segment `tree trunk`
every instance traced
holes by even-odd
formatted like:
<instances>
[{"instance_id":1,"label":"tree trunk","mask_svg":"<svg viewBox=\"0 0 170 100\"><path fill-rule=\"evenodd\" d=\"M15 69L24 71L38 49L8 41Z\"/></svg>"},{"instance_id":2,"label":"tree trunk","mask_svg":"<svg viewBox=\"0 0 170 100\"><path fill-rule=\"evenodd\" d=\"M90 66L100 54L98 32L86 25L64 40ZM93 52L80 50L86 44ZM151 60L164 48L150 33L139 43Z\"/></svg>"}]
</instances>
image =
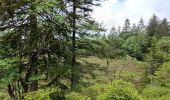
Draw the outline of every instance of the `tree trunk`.
<instances>
[{"instance_id":1,"label":"tree trunk","mask_svg":"<svg viewBox=\"0 0 170 100\"><path fill-rule=\"evenodd\" d=\"M38 89L38 80L34 80L31 84L30 91L37 91Z\"/></svg>"},{"instance_id":2,"label":"tree trunk","mask_svg":"<svg viewBox=\"0 0 170 100\"><path fill-rule=\"evenodd\" d=\"M71 75L71 89L73 90L76 86L77 81L76 74L76 69L77 71L76 64L76 0L73 0L73 8L72 23L72 30L73 28L72 35L72 60Z\"/></svg>"},{"instance_id":3,"label":"tree trunk","mask_svg":"<svg viewBox=\"0 0 170 100\"><path fill-rule=\"evenodd\" d=\"M8 87L8 92L9 96L13 99L15 99L14 91L11 85L9 83L7 87Z\"/></svg>"},{"instance_id":4,"label":"tree trunk","mask_svg":"<svg viewBox=\"0 0 170 100\"><path fill-rule=\"evenodd\" d=\"M38 33L37 32L37 20L36 15L33 14L31 15L30 16L31 27L30 25L31 29L31 36L32 42L31 40L32 45L31 43L32 47L32 49L36 50L37 47L38 49L37 45L38 47L37 42L39 41L37 41L39 37ZM32 70L32 74L36 76L38 75L38 68L35 64L36 60L37 60L36 56L32 56L34 57L31 57L31 61L32 59L31 64L31 68L33 65L34 68ZM38 89L38 80L34 80L31 84L30 89L30 91L37 91ZM32 5L31 8L33 11L36 9L35 5ZM33 1L35 0L31 0Z\"/></svg>"}]
</instances>

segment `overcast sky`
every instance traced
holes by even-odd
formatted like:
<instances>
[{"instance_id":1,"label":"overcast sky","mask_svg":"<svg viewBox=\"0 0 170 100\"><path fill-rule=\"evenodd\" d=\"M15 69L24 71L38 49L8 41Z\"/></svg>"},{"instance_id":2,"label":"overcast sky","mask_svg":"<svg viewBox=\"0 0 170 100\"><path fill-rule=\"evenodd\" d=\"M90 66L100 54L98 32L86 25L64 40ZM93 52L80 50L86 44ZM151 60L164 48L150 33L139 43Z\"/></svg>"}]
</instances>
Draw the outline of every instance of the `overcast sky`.
<instances>
[{"instance_id":1,"label":"overcast sky","mask_svg":"<svg viewBox=\"0 0 170 100\"><path fill-rule=\"evenodd\" d=\"M147 24L147 22L149 19L153 14L153 13L157 15L160 19L165 18L163 17L170 19L170 0L109 0L102 2L102 3L101 7L95 7L94 11L92 15L95 19L95 20L99 22L103 22L104 26L109 29L110 28L114 25L116 27L118 27L120 24L121 26L123 25L126 18L129 18L131 22L131 24L135 23L139 23L138 22L141 17L145 20L145 24Z\"/></svg>"}]
</instances>

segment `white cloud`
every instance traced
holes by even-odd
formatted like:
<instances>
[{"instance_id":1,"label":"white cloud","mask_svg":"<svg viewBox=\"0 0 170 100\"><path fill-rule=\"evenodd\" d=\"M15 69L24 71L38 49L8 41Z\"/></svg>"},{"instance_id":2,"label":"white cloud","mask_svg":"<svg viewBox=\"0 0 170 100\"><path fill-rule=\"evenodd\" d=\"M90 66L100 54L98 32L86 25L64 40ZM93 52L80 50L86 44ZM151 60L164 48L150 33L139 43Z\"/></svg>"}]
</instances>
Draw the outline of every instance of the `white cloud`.
<instances>
[{"instance_id":1,"label":"white cloud","mask_svg":"<svg viewBox=\"0 0 170 100\"><path fill-rule=\"evenodd\" d=\"M105 26L106 25L111 21L112 18L110 17L113 16L112 9L113 5L114 5L119 1L117 0L109 0L107 1L102 2L102 3L101 7L95 7L94 9L94 13L93 11L92 17L95 18L96 21L103 22Z\"/></svg>"},{"instance_id":2,"label":"white cloud","mask_svg":"<svg viewBox=\"0 0 170 100\"><path fill-rule=\"evenodd\" d=\"M102 22L108 27L106 28L110 28L114 25L117 26L121 25L121 27L124 23L124 20L127 18L129 18L131 22L131 24L134 23L138 23L139 19L142 17L145 21L146 25L147 20L152 16L153 12L154 13L160 17L162 18L165 17L170 18L170 15L167 14L170 12L169 5L170 5L170 1L164 0L107 0L109 1L102 2L102 7L99 7L95 8L94 12L92 15L97 21Z\"/></svg>"}]
</instances>

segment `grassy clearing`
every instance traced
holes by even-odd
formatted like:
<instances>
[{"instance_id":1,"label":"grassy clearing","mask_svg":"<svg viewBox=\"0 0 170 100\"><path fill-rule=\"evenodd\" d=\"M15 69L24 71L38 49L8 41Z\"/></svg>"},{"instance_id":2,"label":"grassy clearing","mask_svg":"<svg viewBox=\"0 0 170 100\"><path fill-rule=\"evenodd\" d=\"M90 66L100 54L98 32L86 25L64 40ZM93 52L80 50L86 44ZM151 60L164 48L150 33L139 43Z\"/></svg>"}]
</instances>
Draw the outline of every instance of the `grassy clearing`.
<instances>
[{"instance_id":1,"label":"grassy clearing","mask_svg":"<svg viewBox=\"0 0 170 100\"><path fill-rule=\"evenodd\" d=\"M106 83L113 81L115 79L122 79L132 83L135 84L136 87L139 87L140 86L140 82L144 72L144 69L147 65L147 63L138 61L134 59L131 58L127 59L113 59L111 60L110 58L108 65L107 63L107 59L101 59L97 57L91 56L87 58L81 58L84 60L90 63L94 63L99 65L99 68L102 67L105 69L104 73L101 71L96 71L94 70L97 75L95 79L95 82L94 81L94 80L87 80L89 81L93 81L95 83Z\"/></svg>"}]
</instances>

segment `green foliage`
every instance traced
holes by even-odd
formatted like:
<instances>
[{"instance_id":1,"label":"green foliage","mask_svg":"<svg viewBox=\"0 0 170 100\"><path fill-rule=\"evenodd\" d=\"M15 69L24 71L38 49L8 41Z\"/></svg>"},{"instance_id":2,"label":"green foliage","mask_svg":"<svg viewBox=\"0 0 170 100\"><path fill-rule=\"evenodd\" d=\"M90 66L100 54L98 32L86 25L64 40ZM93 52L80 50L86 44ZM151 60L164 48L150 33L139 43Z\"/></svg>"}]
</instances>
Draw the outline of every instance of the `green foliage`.
<instances>
[{"instance_id":1,"label":"green foliage","mask_svg":"<svg viewBox=\"0 0 170 100\"><path fill-rule=\"evenodd\" d=\"M1 85L9 84L10 83L19 79L20 75L19 70L16 66L17 66L18 59L16 58L10 58L8 59L7 57L6 59L0 60L0 71L1 71L0 75L0 79Z\"/></svg>"},{"instance_id":2,"label":"green foliage","mask_svg":"<svg viewBox=\"0 0 170 100\"><path fill-rule=\"evenodd\" d=\"M93 99L91 100L96 100L98 96L99 96L106 92L106 90L107 84L97 84L92 86L91 86L84 90L86 91L82 92L87 96L91 98Z\"/></svg>"},{"instance_id":3,"label":"green foliage","mask_svg":"<svg viewBox=\"0 0 170 100\"><path fill-rule=\"evenodd\" d=\"M150 64L147 69L147 73L151 75L153 75L158 68L159 68L160 64L161 64L158 55L159 57L158 49L157 45L156 45L158 40L157 40L156 36L152 36L154 37L151 37L151 47L147 50L150 52L146 55L145 60Z\"/></svg>"},{"instance_id":4,"label":"green foliage","mask_svg":"<svg viewBox=\"0 0 170 100\"><path fill-rule=\"evenodd\" d=\"M157 36L155 36L151 38L151 47L149 48L149 52L146 57L146 61L150 63L150 65L148 69L149 74L154 75L155 71L164 63L168 61L169 61L170 58L169 57L170 41L169 40L170 38L168 37L163 37L159 40L155 37Z\"/></svg>"},{"instance_id":5,"label":"green foliage","mask_svg":"<svg viewBox=\"0 0 170 100\"><path fill-rule=\"evenodd\" d=\"M157 34L157 29L159 22L159 21L158 17L154 14L153 15L150 19L149 24L147 27L147 29L148 33L147 31L148 36L152 36L151 37Z\"/></svg>"},{"instance_id":6,"label":"green foliage","mask_svg":"<svg viewBox=\"0 0 170 100\"><path fill-rule=\"evenodd\" d=\"M162 19L159 25L158 25L157 29L158 33L157 31L158 35L157 33L159 39L160 38L163 36L169 36L170 35L169 32L170 32L169 29L169 23L165 17L163 20Z\"/></svg>"},{"instance_id":7,"label":"green foliage","mask_svg":"<svg viewBox=\"0 0 170 100\"><path fill-rule=\"evenodd\" d=\"M23 98L26 100L50 100L49 93L47 91L43 90L38 90L40 91L36 91L27 93L25 97Z\"/></svg>"},{"instance_id":8,"label":"green foliage","mask_svg":"<svg viewBox=\"0 0 170 100\"><path fill-rule=\"evenodd\" d=\"M7 93L6 95L6 91L0 91L0 100L11 100L11 99Z\"/></svg>"},{"instance_id":9,"label":"green foliage","mask_svg":"<svg viewBox=\"0 0 170 100\"><path fill-rule=\"evenodd\" d=\"M19 99L24 98L27 100L48 100L52 99L61 100L65 99L68 100L85 100L89 99L110 100L140 100L142 99L132 84L120 80L116 80L109 84L108 83L115 79L122 79L134 83L136 86L140 84L140 76L144 70L138 67L143 66L148 66L137 61L131 60L133 56L139 60L144 61L144 56L147 55L145 63L149 63L149 75L145 77L149 77L151 85L158 85L156 86L148 86L149 90L145 88L143 91L144 98L157 99L164 100L169 99L170 78L170 37L166 37L169 35L169 22L165 19L159 22L158 18L154 15L150 20L148 27L144 30L144 23L142 18L140 21L138 27L134 24L132 29L131 27L129 18L125 20L125 24L121 33L120 30L120 26L118 31L113 27L110 34L106 37L105 32L101 38L99 32L105 31L100 24L96 22L91 16L94 6L97 6L100 0L42 0L18 0L0 0L0 78L0 83L3 87L4 93L8 92L9 96L13 99ZM79 62L78 60L84 57L89 57L88 60L95 62L91 63L86 60L82 60ZM0 93L0 99L8 99L7 95ZM90 58L89 56L97 56L103 59L98 60ZM45 88L51 86L59 87L57 89ZM81 91L80 93L76 92L73 92L74 90ZM128 53L127 59L123 59L127 55ZM44 84L41 83L43 80ZM68 91L73 91L69 93Z\"/></svg>"},{"instance_id":10,"label":"green foliage","mask_svg":"<svg viewBox=\"0 0 170 100\"><path fill-rule=\"evenodd\" d=\"M72 92L70 93L65 96L66 100L90 100L85 98L88 98L79 93L75 92Z\"/></svg>"},{"instance_id":11,"label":"green foliage","mask_svg":"<svg viewBox=\"0 0 170 100\"><path fill-rule=\"evenodd\" d=\"M170 94L170 90L168 88L159 86L158 86L151 85L147 86L143 89L142 94L145 100L169 100Z\"/></svg>"},{"instance_id":12,"label":"green foliage","mask_svg":"<svg viewBox=\"0 0 170 100\"><path fill-rule=\"evenodd\" d=\"M27 100L51 100L51 96L49 96L53 93L56 93L56 91L59 91L55 88L46 88L44 89L40 89L37 91L30 92L25 94L24 99Z\"/></svg>"},{"instance_id":13,"label":"green foliage","mask_svg":"<svg viewBox=\"0 0 170 100\"><path fill-rule=\"evenodd\" d=\"M167 37L163 37L159 40L158 41L156 45L158 49L157 52L158 56L157 59L158 57L161 61L162 59L162 63L170 60L170 38L168 35Z\"/></svg>"},{"instance_id":14,"label":"green foliage","mask_svg":"<svg viewBox=\"0 0 170 100\"><path fill-rule=\"evenodd\" d=\"M153 83L154 83L161 86L169 87L170 89L170 63L164 63L155 73L155 75L153 77Z\"/></svg>"},{"instance_id":15,"label":"green foliage","mask_svg":"<svg viewBox=\"0 0 170 100\"><path fill-rule=\"evenodd\" d=\"M123 29L123 33L124 31L127 36L128 32L130 32L131 28L130 24L130 20L127 18L125 21L125 23Z\"/></svg>"},{"instance_id":16,"label":"green foliage","mask_svg":"<svg viewBox=\"0 0 170 100\"><path fill-rule=\"evenodd\" d=\"M123 38L116 36L109 36L108 39L111 44L114 48L121 48L124 42L125 42Z\"/></svg>"},{"instance_id":17,"label":"green foliage","mask_svg":"<svg viewBox=\"0 0 170 100\"><path fill-rule=\"evenodd\" d=\"M137 91L131 83L129 83L119 80L115 80L117 81L114 81L109 85L107 89L108 89L107 92L104 93L98 97L98 100L142 100L141 96L139 95Z\"/></svg>"},{"instance_id":18,"label":"green foliage","mask_svg":"<svg viewBox=\"0 0 170 100\"><path fill-rule=\"evenodd\" d=\"M96 48L98 52L97 51L98 55L97 56L101 58L114 59L118 58L123 57L126 55L124 50L122 48L123 42L124 44L124 39L120 37L114 36L110 36L110 37L102 39L100 42L101 43L99 47L98 45L98 48Z\"/></svg>"},{"instance_id":19,"label":"green foliage","mask_svg":"<svg viewBox=\"0 0 170 100\"><path fill-rule=\"evenodd\" d=\"M123 47L127 52L130 56L134 57L140 60L143 60L144 58L144 54L146 51L148 42L147 44L147 37L145 33L142 33L136 36L132 36L127 39L123 45Z\"/></svg>"}]
</instances>

